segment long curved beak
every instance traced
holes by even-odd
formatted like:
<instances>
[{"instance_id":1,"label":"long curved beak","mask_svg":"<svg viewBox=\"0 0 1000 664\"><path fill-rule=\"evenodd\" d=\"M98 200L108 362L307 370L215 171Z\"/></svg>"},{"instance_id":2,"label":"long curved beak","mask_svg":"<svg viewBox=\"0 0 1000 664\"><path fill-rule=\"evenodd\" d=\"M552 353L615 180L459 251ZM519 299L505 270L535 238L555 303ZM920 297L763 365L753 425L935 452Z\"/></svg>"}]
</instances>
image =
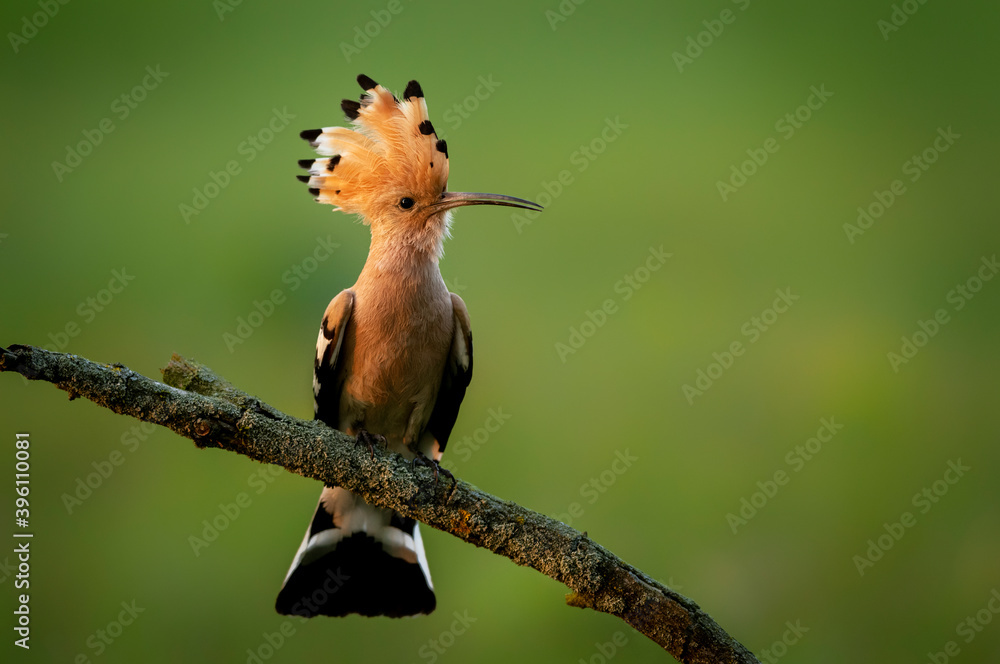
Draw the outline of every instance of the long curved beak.
<instances>
[{"instance_id":1,"label":"long curved beak","mask_svg":"<svg viewBox=\"0 0 1000 664\"><path fill-rule=\"evenodd\" d=\"M484 193L460 192L444 192L439 201L434 203L430 206L437 212L461 206L472 205L492 205L507 206L536 211L540 211L544 208L538 204L522 199L504 195Z\"/></svg>"}]
</instances>

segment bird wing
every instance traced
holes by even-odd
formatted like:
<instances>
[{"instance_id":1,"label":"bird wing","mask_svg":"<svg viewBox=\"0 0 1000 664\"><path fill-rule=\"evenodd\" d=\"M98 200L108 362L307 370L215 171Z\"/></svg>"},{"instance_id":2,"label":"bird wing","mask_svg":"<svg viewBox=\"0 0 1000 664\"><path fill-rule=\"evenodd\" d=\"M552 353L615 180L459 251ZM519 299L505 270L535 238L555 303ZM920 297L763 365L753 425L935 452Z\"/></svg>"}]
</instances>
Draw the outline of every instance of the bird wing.
<instances>
[{"instance_id":1,"label":"bird wing","mask_svg":"<svg viewBox=\"0 0 1000 664\"><path fill-rule=\"evenodd\" d=\"M436 402L427 425L427 431L434 437L438 444L435 456L439 458L446 445L457 418L458 412L472 377L473 359L471 324L465 302L457 295L452 292L451 297L453 306L454 330L450 351L446 361L441 383Z\"/></svg>"},{"instance_id":2,"label":"bird wing","mask_svg":"<svg viewBox=\"0 0 1000 664\"><path fill-rule=\"evenodd\" d=\"M319 330L314 368L314 416L333 428L338 428L340 386L336 385L337 365L347 326L349 322L354 302L354 293L349 289L344 289L328 305Z\"/></svg>"}]
</instances>

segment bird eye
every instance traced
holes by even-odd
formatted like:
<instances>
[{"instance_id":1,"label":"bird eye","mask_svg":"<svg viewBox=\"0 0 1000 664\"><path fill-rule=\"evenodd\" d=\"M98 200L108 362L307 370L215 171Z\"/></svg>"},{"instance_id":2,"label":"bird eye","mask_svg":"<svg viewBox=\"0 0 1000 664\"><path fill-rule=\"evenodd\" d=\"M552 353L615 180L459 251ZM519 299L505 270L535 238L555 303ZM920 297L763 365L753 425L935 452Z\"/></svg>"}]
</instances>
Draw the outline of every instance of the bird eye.
<instances>
[{"instance_id":1,"label":"bird eye","mask_svg":"<svg viewBox=\"0 0 1000 664\"><path fill-rule=\"evenodd\" d=\"M412 208L415 203L413 199L408 197L404 197L399 201L399 206L404 209L408 209Z\"/></svg>"}]
</instances>

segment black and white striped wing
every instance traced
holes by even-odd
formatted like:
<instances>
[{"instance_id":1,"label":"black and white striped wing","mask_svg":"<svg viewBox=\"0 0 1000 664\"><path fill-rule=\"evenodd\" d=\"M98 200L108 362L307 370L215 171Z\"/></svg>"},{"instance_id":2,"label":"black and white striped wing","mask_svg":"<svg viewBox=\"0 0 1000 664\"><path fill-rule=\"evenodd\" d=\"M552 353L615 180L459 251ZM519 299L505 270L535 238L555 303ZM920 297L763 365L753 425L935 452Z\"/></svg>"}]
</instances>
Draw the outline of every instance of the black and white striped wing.
<instances>
[{"instance_id":1,"label":"black and white striped wing","mask_svg":"<svg viewBox=\"0 0 1000 664\"><path fill-rule=\"evenodd\" d=\"M459 410L472 376L473 358L471 325L467 309L463 300L458 295L451 293L455 321L452 345L445 367L437 399L426 429L437 442L437 448L433 453L438 461L445 448L457 418Z\"/></svg>"},{"instance_id":2,"label":"black and white striped wing","mask_svg":"<svg viewBox=\"0 0 1000 664\"><path fill-rule=\"evenodd\" d=\"M323 318L317 340L313 385L314 397L314 416L331 427L338 428L340 392L341 386L337 381L338 363L346 329L353 309L354 295L350 289L344 289L329 303Z\"/></svg>"}]
</instances>

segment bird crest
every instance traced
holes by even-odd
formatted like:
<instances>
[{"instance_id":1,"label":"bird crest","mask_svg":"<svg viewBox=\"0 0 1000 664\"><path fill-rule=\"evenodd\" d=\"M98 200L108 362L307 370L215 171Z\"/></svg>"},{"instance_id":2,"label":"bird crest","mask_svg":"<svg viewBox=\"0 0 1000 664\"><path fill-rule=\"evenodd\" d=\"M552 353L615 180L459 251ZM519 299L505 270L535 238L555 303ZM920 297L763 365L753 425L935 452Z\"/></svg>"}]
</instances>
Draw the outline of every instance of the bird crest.
<instances>
[{"instance_id":1,"label":"bird crest","mask_svg":"<svg viewBox=\"0 0 1000 664\"><path fill-rule=\"evenodd\" d=\"M359 101L344 99L341 106L352 127L329 127L304 131L300 134L324 158L300 160L299 165L309 171L309 176L299 176L300 180L309 184L309 190L318 202L331 204L345 213L360 214L369 219L378 205L399 199L400 195L437 199L446 189L449 168L446 142L438 138L430 121L422 89L417 81L409 81L401 101L388 90L363 74L356 78L364 91Z\"/></svg>"}]
</instances>

